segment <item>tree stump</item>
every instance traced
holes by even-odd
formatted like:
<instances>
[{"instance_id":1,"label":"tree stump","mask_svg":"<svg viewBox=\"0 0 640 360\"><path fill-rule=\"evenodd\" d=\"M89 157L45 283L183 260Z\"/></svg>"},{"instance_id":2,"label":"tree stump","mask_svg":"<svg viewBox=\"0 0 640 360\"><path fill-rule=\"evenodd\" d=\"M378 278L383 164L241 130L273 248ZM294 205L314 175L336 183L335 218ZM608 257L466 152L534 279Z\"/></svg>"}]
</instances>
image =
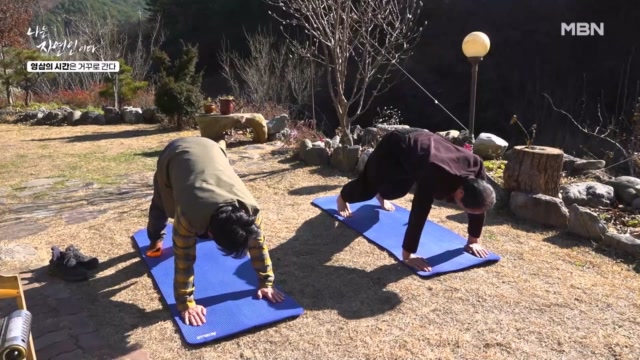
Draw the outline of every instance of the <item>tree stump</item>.
<instances>
[{"instance_id":1,"label":"tree stump","mask_svg":"<svg viewBox=\"0 0 640 360\"><path fill-rule=\"evenodd\" d=\"M528 149L527 146L517 146L513 148L511 158L507 163L505 167L503 180L505 189L510 192L515 191L530 193L542 194L558 198L560 189L560 182L562 175L564 153L561 149L549 147L537 146L532 146Z\"/></svg>"}]
</instances>

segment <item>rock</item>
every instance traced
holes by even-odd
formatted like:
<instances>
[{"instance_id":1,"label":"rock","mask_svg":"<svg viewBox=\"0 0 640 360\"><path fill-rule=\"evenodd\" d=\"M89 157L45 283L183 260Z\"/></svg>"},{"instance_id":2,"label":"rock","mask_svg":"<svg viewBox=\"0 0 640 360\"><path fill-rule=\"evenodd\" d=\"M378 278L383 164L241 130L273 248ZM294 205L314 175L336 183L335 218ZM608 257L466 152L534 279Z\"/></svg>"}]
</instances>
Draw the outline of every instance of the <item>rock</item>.
<instances>
[{"instance_id":1,"label":"rock","mask_svg":"<svg viewBox=\"0 0 640 360\"><path fill-rule=\"evenodd\" d=\"M352 135L353 139L358 141L359 142L364 132L364 130L358 125L357 124L355 128L353 128Z\"/></svg>"},{"instance_id":2,"label":"rock","mask_svg":"<svg viewBox=\"0 0 640 360\"><path fill-rule=\"evenodd\" d=\"M312 144L310 140L306 139L302 141L301 141L298 148L298 153L301 160L305 160L305 153L307 150L312 148Z\"/></svg>"},{"instance_id":3,"label":"rock","mask_svg":"<svg viewBox=\"0 0 640 360\"><path fill-rule=\"evenodd\" d=\"M638 198L637 198L632 202L631 206L633 210L640 211L640 197Z\"/></svg>"},{"instance_id":4,"label":"rock","mask_svg":"<svg viewBox=\"0 0 640 360\"><path fill-rule=\"evenodd\" d=\"M105 117L108 115L120 114L120 111L116 108L103 106L102 109L105 116Z\"/></svg>"},{"instance_id":5,"label":"rock","mask_svg":"<svg viewBox=\"0 0 640 360\"><path fill-rule=\"evenodd\" d=\"M100 115L104 118L105 117L96 112L92 111L85 111L87 112L83 112L79 118L68 125L76 126L81 125L95 124L97 121L94 119Z\"/></svg>"},{"instance_id":6,"label":"rock","mask_svg":"<svg viewBox=\"0 0 640 360\"><path fill-rule=\"evenodd\" d=\"M145 108L142 112L143 118L143 122L149 124L154 124L161 123L161 119L158 113L158 111L156 107L148 107L150 108Z\"/></svg>"},{"instance_id":7,"label":"rock","mask_svg":"<svg viewBox=\"0 0 640 360\"><path fill-rule=\"evenodd\" d=\"M361 174L364 170L368 158L373 151L373 149L367 149L365 150L364 150L360 156L360 157L356 166L356 172Z\"/></svg>"},{"instance_id":8,"label":"rock","mask_svg":"<svg viewBox=\"0 0 640 360\"><path fill-rule=\"evenodd\" d=\"M640 259L640 241L632 236L627 234L605 233L602 241L604 244L613 248L629 254L636 258L636 259Z\"/></svg>"},{"instance_id":9,"label":"rock","mask_svg":"<svg viewBox=\"0 0 640 360\"><path fill-rule=\"evenodd\" d=\"M628 176L622 176L606 182L605 184L612 186L614 190L616 199L625 205L630 206L636 198L640 197L639 193L640 191L640 179L634 177Z\"/></svg>"},{"instance_id":10,"label":"rock","mask_svg":"<svg viewBox=\"0 0 640 360\"><path fill-rule=\"evenodd\" d=\"M327 149L322 147L310 147L304 151L303 159L307 165L312 166L323 166L329 164L330 156Z\"/></svg>"},{"instance_id":11,"label":"rock","mask_svg":"<svg viewBox=\"0 0 640 360\"><path fill-rule=\"evenodd\" d=\"M104 115L105 123L107 125L112 125L121 124L123 121L122 116L118 113L116 114L112 114Z\"/></svg>"},{"instance_id":12,"label":"rock","mask_svg":"<svg viewBox=\"0 0 640 360\"><path fill-rule=\"evenodd\" d=\"M285 128L282 132L275 134L269 135L269 138L273 137L274 140L270 140L273 141L284 141L288 139L291 135L291 131L289 128Z\"/></svg>"},{"instance_id":13,"label":"rock","mask_svg":"<svg viewBox=\"0 0 640 360\"><path fill-rule=\"evenodd\" d=\"M458 137L452 139L452 143L458 146L462 147L466 144L471 144L472 142L472 137L467 130L463 130L459 133Z\"/></svg>"},{"instance_id":14,"label":"rock","mask_svg":"<svg viewBox=\"0 0 640 360\"><path fill-rule=\"evenodd\" d=\"M0 241L8 240L13 241L38 234L48 230L49 226L44 224L39 223L33 219L27 219L25 220L17 221L8 223L0 224Z\"/></svg>"},{"instance_id":15,"label":"rock","mask_svg":"<svg viewBox=\"0 0 640 360\"><path fill-rule=\"evenodd\" d=\"M369 146L374 147L376 146L379 139L378 131L376 128L370 127L369 128L365 128L362 135L360 143L361 146Z\"/></svg>"},{"instance_id":16,"label":"rock","mask_svg":"<svg viewBox=\"0 0 640 360\"><path fill-rule=\"evenodd\" d=\"M225 131L238 127L246 128L248 127L253 129L253 141L259 143L264 143L268 141L268 132L267 123L262 115L258 113L242 113L238 114L225 115L215 114L202 114L195 116L200 130L201 136L209 138L217 141L225 138Z\"/></svg>"},{"instance_id":17,"label":"rock","mask_svg":"<svg viewBox=\"0 0 640 360\"><path fill-rule=\"evenodd\" d=\"M571 172L573 170L573 166L579 161L582 159L580 159L567 154L563 154L563 171Z\"/></svg>"},{"instance_id":18,"label":"rock","mask_svg":"<svg viewBox=\"0 0 640 360\"><path fill-rule=\"evenodd\" d=\"M503 160L507 161L507 162L512 160L513 158L514 153L513 149L506 151L503 156Z\"/></svg>"},{"instance_id":19,"label":"rock","mask_svg":"<svg viewBox=\"0 0 640 360\"><path fill-rule=\"evenodd\" d=\"M58 126L64 125L66 122L66 118L64 114L60 111L54 110L55 111L50 111L45 114L42 118L35 120L35 125Z\"/></svg>"},{"instance_id":20,"label":"rock","mask_svg":"<svg viewBox=\"0 0 640 360\"><path fill-rule=\"evenodd\" d=\"M460 131L456 130L448 130L450 131L437 132L438 135L440 135L450 141L452 141L460 135Z\"/></svg>"},{"instance_id":21,"label":"rock","mask_svg":"<svg viewBox=\"0 0 640 360\"><path fill-rule=\"evenodd\" d=\"M573 166L574 171L575 170L596 170L603 169L607 163L603 160L581 160L576 162Z\"/></svg>"},{"instance_id":22,"label":"rock","mask_svg":"<svg viewBox=\"0 0 640 360\"><path fill-rule=\"evenodd\" d=\"M124 121L125 122L129 124L140 124L144 122L144 117L143 119L142 111L140 108L128 107L124 107L122 111L122 117Z\"/></svg>"},{"instance_id":23,"label":"rock","mask_svg":"<svg viewBox=\"0 0 640 360\"><path fill-rule=\"evenodd\" d=\"M388 125L380 124L375 126L375 127L378 131L383 133L385 134L394 130L403 129L407 129L411 128L407 125Z\"/></svg>"},{"instance_id":24,"label":"rock","mask_svg":"<svg viewBox=\"0 0 640 360\"><path fill-rule=\"evenodd\" d=\"M360 156L361 146L342 146L334 149L331 155L331 165L335 168L341 171L346 172L350 172L354 171L357 164L359 160Z\"/></svg>"},{"instance_id":25,"label":"rock","mask_svg":"<svg viewBox=\"0 0 640 360\"><path fill-rule=\"evenodd\" d=\"M108 212L107 209L74 209L67 212L62 213L62 218L67 225L79 224L96 219Z\"/></svg>"},{"instance_id":26,"label":"rock","mask_svg":"<svg viewBox=\"0 0 640 360\"><path fill-rule=\"evenodd\" d=\"M68 113L74 111L70 108L65 106L60 106L62 107L58 108L58 111L62 113L62 115L66 117L66 116Z\"/></svg>"},{"instance_id":27,"label":"rock","mask_svg":"<svg viewBox=\"0 0 640 360\"><path fill-rule=\"evenodd\" d=\"M493 160L502 157L507 149L509 144L503 139L495 135L488 133L481 133L475 140L473 144L473 152L480 157L485 160Z\"/></svg>"},{"instance_id":28,"label":"rock","mask_svg":"<svg viewBox=\"0 0 640 360\"><path fill-rule=\"evenodd\" d=\"M585 160L578 158L565 154L563 164L563 171L565 171L571 175L583 175L588 172L603 169L607 163L603 160Z\"/></svg>"},{"instance_id":29,"label":"rock","mask_svg":"<svg viewBox=\"0 0 640 360\"><path fill-rule=\"evenodd\" d=\"M512 192L510 196L510 210L519 218L534 222L538 224L557 227L566 227L569 219L569 214L568 210L564 205L561 199L541 194L530 194L519 192Z\"/></svg>"},{"instance_id":30,"label":"rock","mask_svg":"<svg viewBox=\"0 0 640 360\"><path fill-rule=\"evenodd\" d=\"M26 261L36 257L37 251L32 247L28 245L21 245L17 244L12 246L4 247L0 248L0 260L5 261Z\"/></svg>"},{"instance_id":31,"label":"rock","mask_svg":"<svg viewBox=\"0 0 640 360\"><path fill-rule=\"evenodd\" d=\"M394 130L403 129L410 129L409 125L377 125L374 127L369 127L363 130L362 135L360 141L360 145L363 146L375 147L383 136L389 133Z\"/></svg>"},{"instance_id":32,"label":"rock","mask_svg":"<svg viewBox=\"0 0 640 360\"><path fill-rule=\"evenodd\" d=\"M499 209L508 207L509 203L509 195L505 189L493 179L491 175L487 174L487 181L494 191L496 196L496 202L493 208Z\"/></svg>"},{"instance_id":33,"label":"rock","mask_svg":"<svg viewBox=\"0 0 640 360\"><path fill-rule=\"evenodd\" d=\"M600 183L605 183L613 179L613 177L606 172L606 170L601 169L599 170L589 170L579 171L579 174L575 174L575 170L573 176L578 175L582 177L588 178Z\"/></svg>"},{"instance_id":34,"label":"rock","mask_svg":"<svg viewBox=\"0 0 640 360\"><path fill-rule=\"evenodd\" d=\"M569 215L568 230L569 232L591 240L601 240L603 235L607 232L607 227L600 219L597 214L592 212L587 209L576 204L574 204L569 207Z\"/></svg>"},{"instance_id":35,"label":"rock","mask_svg":"<svg viewBox=\"0 0 640 360\"><path fill-rule=\"evenodd\" d=\"M74 111L67 113L66 117L67 123L67 125L73 125L77 123L80 119L82 115L82 112L75 110L77 111Z\"/></svg>"},{"instance_id":36,"label":"rock","mask_svg":"<svg viewBox=\"0 0 640 360\"><path fill-rule=\"evenodd\" d=\"M562 198L566 206L570 206L574 204L581 206L594 207L611 207L615 200L613 187L595 182L585 182L581 183L571 184L562 188L561 191Z\"/></svg>"},{"instance_id":37,"label":"rock","mask_svg":"<svg viewBox=\"0 0 640 360\"><path fill-rule=\"evenodd\" d=\"M279 133L284 130L287 126L288 121L290 117L286 114L282 114L272 119L267 122L268 134L274 134Z\"/></svg>"},{"instance_id":38,"label":"rock","mask_svg":"<svg viewBox=\"0 0 640 360\"><path fill-rule=\"evenodd\" d=\"M29 111L24 113L20 116L17 118L16 122L19 123L23 123L35 121L40 119L44 117L48 112L48 111L44 110L46 111Z\"/></svg>"},{"instance_id":39,"label":"rock","mask_svg":"<svg viewBox=\"0 0 640 360\"><path fill-rule=\"evenodd\" d=\"M106 124L106 120L105 116L101 114L97 114L97 115L90 118L88 122L88 125L104 125Z\"/></svg>"},{"instance_id":40,"label":"rock","mask_svg":"<svg viewBox=\"0 0 640 360\"><path fill-rule=\"evenodd\" d=\"M340 136L337 135L332 138L334 139L331 139L331 148L334 149L340 146Z\"/></svg>"},{"instance_id":41,"label":"rock","mask_svg":"<svg viewBox=\"0 0 640 360\"><path fill-rule=\"evenodd\" d=\"M61 181L65 180L65 178L58 177L56 178L46 178L31 180L22 184L23 187L26 188L38 187L49 186L53 185Z\"/></svg>"}]
</instances>

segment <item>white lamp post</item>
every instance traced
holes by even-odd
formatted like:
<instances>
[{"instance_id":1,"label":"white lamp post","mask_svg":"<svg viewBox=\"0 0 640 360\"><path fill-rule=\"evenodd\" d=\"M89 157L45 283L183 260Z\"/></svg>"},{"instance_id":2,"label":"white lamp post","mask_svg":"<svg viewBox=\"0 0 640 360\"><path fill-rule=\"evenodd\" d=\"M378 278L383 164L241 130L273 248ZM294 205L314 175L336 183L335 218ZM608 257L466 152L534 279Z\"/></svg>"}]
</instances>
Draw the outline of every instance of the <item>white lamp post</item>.
<instances>
[{"instance_id":1,"label":"white lamp post","mask_svg":"<svg viewBox=\"0 0 640 360\"><path fill-rule=\"evenodd\" d=\"M490 49L490 41L487 35L481 32L472 32L465 37L462 44L462 48L463 52L470 62L472 66L471 96L470 103L469 126L469 134L471 137L471 141L475 141L474 132L475 110L477 79L478 66L480 62Z\"/></svg>"}]
</instances>

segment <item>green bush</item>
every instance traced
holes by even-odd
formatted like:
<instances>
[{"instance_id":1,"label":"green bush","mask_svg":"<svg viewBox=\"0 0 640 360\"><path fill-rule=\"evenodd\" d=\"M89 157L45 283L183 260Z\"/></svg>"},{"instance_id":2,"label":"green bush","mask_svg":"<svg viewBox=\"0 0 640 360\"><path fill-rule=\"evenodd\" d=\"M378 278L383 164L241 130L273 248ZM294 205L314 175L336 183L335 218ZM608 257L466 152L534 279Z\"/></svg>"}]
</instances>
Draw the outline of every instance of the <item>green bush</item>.
<instances>
[{"instance_id":1,"label":"green bush","mask_svg":"<svg viewBox=\"0 0 640 360\"><path fill-rule=\"evenodd\" d=\"M183 48L183 55L173 63L166 53L160 50L156 49L153 54L154 62L160 69L159 83L155 95L155 104L159 111L169 116L170 120L177 129L181 130L187 125L185 122L191 120L195 115L201 111L201 107L204 97L200 89L202 80L202 72L196 72L196 64L198 60L198 50L197 46L188 45ZM194 125L191 121L189 125Z\"/></svg>"},{"instance_id":2,"label":"green bush","mask_svg":"<svg viewBox=\"0 0 640 360\"><path fill-rule=\"evenodd\" d=\"M104 83L105 85L99 93L100 97L110 100L114 99L114 105L119 108L126 104L131 106L131 101L137 96L140 91L148 87L148 83L144 81L136 81L131 77L132 68L125 63L124 59L119 59L120 67L118 74L117 83L115 75L106 77ZM115 91L116 83L118 88L118 98L115 97Z\"/></svg>"}]
</instances>

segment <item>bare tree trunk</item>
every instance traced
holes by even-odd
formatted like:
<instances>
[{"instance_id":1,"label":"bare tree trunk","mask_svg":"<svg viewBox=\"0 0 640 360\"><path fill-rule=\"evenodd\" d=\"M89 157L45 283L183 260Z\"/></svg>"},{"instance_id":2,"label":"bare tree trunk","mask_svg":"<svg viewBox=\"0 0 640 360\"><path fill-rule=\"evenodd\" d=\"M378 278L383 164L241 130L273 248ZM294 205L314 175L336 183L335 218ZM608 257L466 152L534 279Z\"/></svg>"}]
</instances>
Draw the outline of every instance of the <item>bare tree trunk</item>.
<instances>
[{"instance_id":1,"label":"bare tree trunk","mask_svg":"<svg viewBox=\"0 0 640 360\"><path fill-rule=\"evenodd\" d=\"M7 100L7 104L9 105L13 105L12 91L9 80L5 85L5 89ZM0 45L0 59L5 59L4 47ZM5 67L3 70L6 79L7 77L8 79L8 71Z\"/></svg>"},{"instance_id":2,"label":"bare tree trunk","mask_svg":"<svg viewBox=\"0 0 640 360\"><path fill-rule=\"evenodd\" d=\"M119 74L116 73L115 75L114 90L114 107L119 110L121 110L119 106L119 95L118 97L119 91Z\"/></svg>"},{"instance_id":3,"label":"bare tree trunk","mask_svg":"<svg viewBox=\"0 0 640 360\"><path fill-rule=\"evenodd\" d=\"M7 84L5 87L6 94L7 100L8 105L13 105L12 91L11 86Z\"/></svg>"},{"instance_id":4,"label":"bare tree trunk","mask_svg":"<svg viewBox=\"0 0 640 360\"><path fill-rule=\"evenodd\" d=\"M180 113L179 112L176 118L176 128L178 131L182 131L183 129L183 115Z\"/></svg>"}]
</instances>

